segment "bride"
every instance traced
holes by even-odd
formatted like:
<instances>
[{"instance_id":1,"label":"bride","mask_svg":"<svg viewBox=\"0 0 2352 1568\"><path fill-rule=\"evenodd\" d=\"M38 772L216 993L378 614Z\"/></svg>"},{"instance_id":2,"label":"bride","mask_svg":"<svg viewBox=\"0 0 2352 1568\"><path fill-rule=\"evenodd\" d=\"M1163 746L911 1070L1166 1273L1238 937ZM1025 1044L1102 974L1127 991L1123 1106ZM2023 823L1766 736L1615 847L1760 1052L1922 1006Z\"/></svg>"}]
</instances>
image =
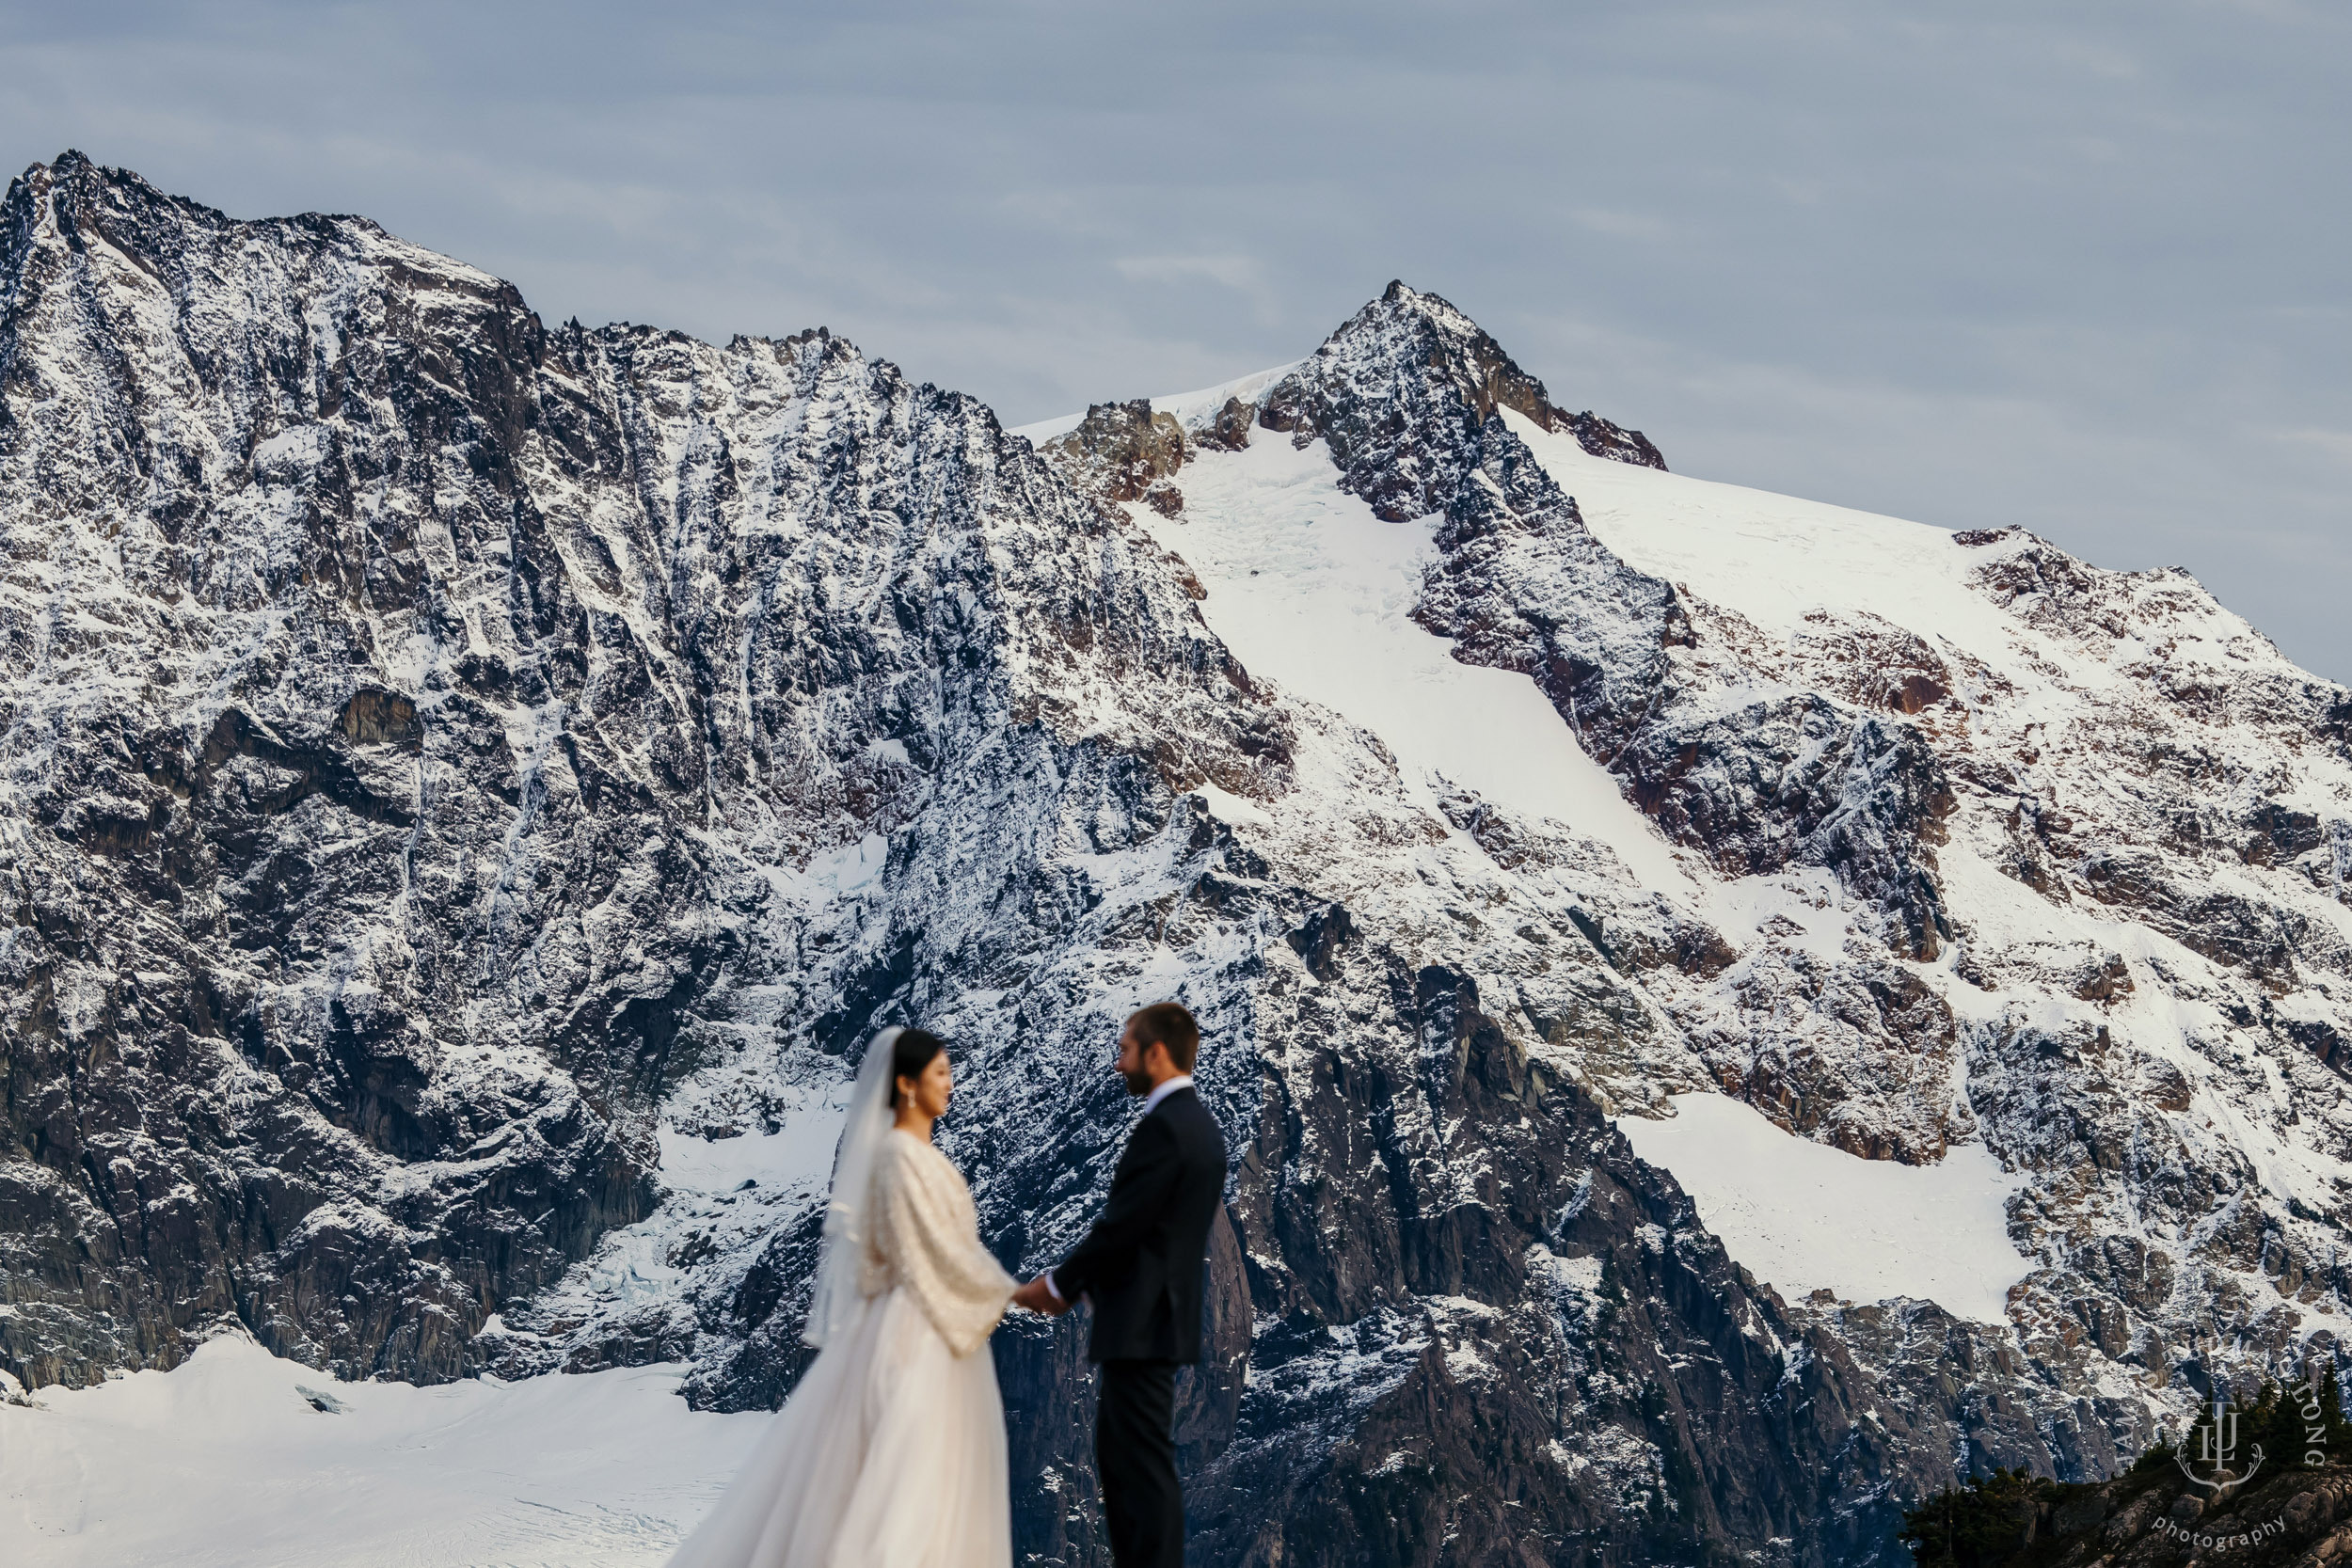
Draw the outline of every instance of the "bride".
<instances>
[{"instance_id":1,"label":"bride","mask_svg":"<svg viewBox=\"0 0 2352 1568\"><path fill-rule=\"evenodd\" d=\"M857 1077L836 1158L816 1286L803 1339L821 1349L714 1511L670 1560L670 1568L1010 1568L1007 1446L1002 1406L987 1340L1017 1286L981 1244L967 1183L930 1142L932 1125L950 1101L951 1075L943 1041L924 1030L885 1030L869 1045Z\"/></svg>"}]
</instances>

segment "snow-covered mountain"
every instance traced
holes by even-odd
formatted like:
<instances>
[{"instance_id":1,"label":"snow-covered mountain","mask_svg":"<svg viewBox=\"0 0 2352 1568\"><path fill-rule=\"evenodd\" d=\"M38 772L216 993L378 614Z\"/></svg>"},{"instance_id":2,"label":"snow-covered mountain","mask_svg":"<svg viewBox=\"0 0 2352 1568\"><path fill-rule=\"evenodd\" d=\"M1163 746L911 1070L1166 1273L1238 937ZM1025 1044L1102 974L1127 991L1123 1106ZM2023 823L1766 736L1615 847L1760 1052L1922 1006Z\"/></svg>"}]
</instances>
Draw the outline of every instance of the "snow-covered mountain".
<instances>
[{"instance_id":1,"label":"snow-covered mountain","mask_svg":"<svg viewBox=\"0 0 2352 1568\"><path fill-rule=\"evenodd\" d=\"M1394 284L1302 361L1197 395L1113 404L1021 433L823 332L715 346L639 326L547 328L503 283L343 216L239 223L72 154L19 178L0 208L0 1368L34 1389L176 1364L224 1324L334 1375L422 1382L682 1363L696 1408L766 1409L788 1389L840 1089L871 1028L918 1017L957 1042L961 1092L946 1136L1009 1266L1042 1261L1082 1228L1131 1114L1104 1056L1130 1006L1179 994L1208 1028L1200 1078L1232 1137L1235 1183L1213 1248L1213 1357L1187 1384L1180 1423L1204 1562L1893 1560L1899 1506L1972 1467L2109 1474L2205 1383L2188 1336L2221 1320L2263 1348L2334 1340L2352 1066L2352 693L2300 672L2183 574L2102 572L2017 531L1944 531L1674 475L1645 436L1573 413L1444 300ZM1025 1561L1101 1564L1076 1325L1020 1322L998 1334Z\"/></svg>"}]
</instances>

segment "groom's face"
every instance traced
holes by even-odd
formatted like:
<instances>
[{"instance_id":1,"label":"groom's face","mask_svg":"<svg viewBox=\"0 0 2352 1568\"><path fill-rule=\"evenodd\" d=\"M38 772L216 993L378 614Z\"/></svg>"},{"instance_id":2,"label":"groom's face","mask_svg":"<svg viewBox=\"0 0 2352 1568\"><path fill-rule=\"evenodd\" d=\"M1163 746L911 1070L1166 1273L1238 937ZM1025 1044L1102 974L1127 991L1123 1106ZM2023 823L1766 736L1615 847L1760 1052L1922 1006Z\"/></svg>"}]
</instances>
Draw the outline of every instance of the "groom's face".
<instances>
[{"instance_id":1,"label":"groom's face","mask_svg":"<svg viewBox=\"0 0 2352 1568\"><path fill-rule=\"evenodd\" d=\"M1117 1068L1130 1095L1139 1098L1149 1095L1153 1085L1152 1076L1146 1070L1143 1058L1146 1049L1137 1039L1134 1022L1130 1020L1124 1029L1119 1042Z\"/></svg>"}]
</instances>

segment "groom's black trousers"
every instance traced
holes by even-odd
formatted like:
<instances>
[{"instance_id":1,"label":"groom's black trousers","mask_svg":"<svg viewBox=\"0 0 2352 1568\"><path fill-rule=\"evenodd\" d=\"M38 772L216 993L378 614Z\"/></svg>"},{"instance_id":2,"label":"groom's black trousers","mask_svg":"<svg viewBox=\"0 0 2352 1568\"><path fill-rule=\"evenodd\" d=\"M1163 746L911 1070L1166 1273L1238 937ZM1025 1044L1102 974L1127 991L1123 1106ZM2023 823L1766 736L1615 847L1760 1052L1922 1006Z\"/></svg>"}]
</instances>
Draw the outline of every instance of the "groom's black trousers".
<instances>
[{"instance_id":1,"label":"groom's black trousers","mask_svg":"<svg viewBox=\"0 0 2352 1568\"><path fill-rule=\"evenodd\" d=\"M1176 1364L1169 1361L1110 1360L1100 1363L1096 1455L1111 1548L1118 1568L1183 1568L1184 1548L1184 1519L1172 1432Z\"/></svg>"}]
</instances>

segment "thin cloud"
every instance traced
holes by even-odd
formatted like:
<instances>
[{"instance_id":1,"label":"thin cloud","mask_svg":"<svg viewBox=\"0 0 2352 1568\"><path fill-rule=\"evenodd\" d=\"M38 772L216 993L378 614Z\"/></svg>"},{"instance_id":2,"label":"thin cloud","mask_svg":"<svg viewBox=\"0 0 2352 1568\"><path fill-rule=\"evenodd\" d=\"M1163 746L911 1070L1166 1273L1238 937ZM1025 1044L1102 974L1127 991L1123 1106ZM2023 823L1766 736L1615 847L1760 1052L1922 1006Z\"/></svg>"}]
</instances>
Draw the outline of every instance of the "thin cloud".
<instances>
[{"instance_id":1,"label":"thin cloud","mask_svg":"<svg viewBox=\"0 0 2352 1568\"><path fill-rule=\"evenodd\" d=\"M2352 430L2303 428L2282 430L2277 433L2277 438L2289 443L2320 451L2336 459L2352 464Z\"/></svg>"},{"instance_id":2,"label":"thin cloud","mask_svg":"<svg viewBox=\"0 0 2352 1568\"><path fill-rule=\"evenodd\" d=\"M1131 282L1162 285L1194 283L1210 283L1248 298L1262 319L1272 319L1277 306L1263 266L1253 257L1229 254L1214 255L1168 255L1119 257L1111 263L1120 276Z\"/></svg>"},{"instance_id":3,"label":"thin cloud","mask_svg":"<svg viewBox=\"0 0 2352 1568\"><path fill-rule=\"evenodd\" d=\"M1117 258L1112 263L1119 274L1132 281L1159 283L1206 280L1241 293L1258 293L1264 288L1263 269L1249 256L1154 256Z\"/></svg>"},{"instance_id":4,"label":"thin cloud","mask_svg":"<svg viewBox=\"0 0 2352 1568\"><path fill-rule=\"evenodd\" d=\"M1575 210L1571 215L1580 226L1592 232L1612 238L1644 242L1661 242L1672 237L1672 230L1666 222L1652 214L1587 207Z\"/></svg>"}]
</instances>

